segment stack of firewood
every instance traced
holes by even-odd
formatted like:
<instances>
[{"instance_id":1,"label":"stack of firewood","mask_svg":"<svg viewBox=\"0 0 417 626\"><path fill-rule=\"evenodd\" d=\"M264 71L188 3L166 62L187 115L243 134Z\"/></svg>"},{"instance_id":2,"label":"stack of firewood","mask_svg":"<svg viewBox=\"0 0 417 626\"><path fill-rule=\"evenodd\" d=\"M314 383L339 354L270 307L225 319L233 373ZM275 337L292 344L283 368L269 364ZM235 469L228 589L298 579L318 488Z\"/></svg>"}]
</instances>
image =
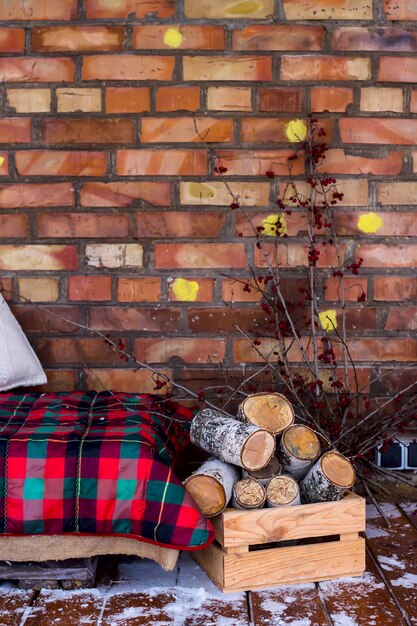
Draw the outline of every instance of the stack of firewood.
<instances>
[{"instance_id":1,"label":"stack of firewood","mask_svg":"<svg viewBox=\"0 0 417 626\"><path fill-rule=\"evenodd\" d=\"M355 482L355 472L349 460L337 452L323 436L305 425L295 423L295 415L291 403L279 393L260 393L247 397L239 407L236 419L226 416L219 411L205 408L194 417L191 427L191 441L212 455L185 482L185 486L207 517L220 514L230 502L233 507L246 510L268 507L287 506L342 499L343 495Z\"/></svg>"}]
</instances>

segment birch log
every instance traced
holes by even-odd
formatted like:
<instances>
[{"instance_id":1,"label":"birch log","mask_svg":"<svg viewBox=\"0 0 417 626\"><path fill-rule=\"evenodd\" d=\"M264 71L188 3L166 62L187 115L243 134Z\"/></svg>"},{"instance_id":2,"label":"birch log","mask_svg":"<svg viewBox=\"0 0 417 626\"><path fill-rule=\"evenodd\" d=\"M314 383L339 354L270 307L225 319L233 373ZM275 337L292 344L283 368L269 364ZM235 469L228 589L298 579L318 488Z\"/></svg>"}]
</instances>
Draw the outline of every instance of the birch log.
<instances>
[{"instance_id":1,"label":"birch log","mask_svg":"<svg viewBox=\"0 0 417 626\"><path fill-rule=\"evenodd\" d=\"M304 477L312 466L320 454L321 448L320 442L315 432L307 426L301 425L292 425L284 431L280 442L279 451L279 458L282 465L282 470L284 474L289 474L298 481Z\"/></svg>"},{"instance_id":2,"label":"birch log","mask_svg":"<svg viewBox=\"0 0 417 626\"><path fill-rule=\"evenodd\" d=\"M250 396L243 401L238 409L238 419L254 424L263 428L272 434L276 435L282 432L294 422L295 416L293 408L290 402L282 395L278 393L258 393Z\"/></svg>"},{"instance_id":3,"label":"birch log","mask_svg":"<svg viewBox=\"0 0 417 626\"><path fill-rule=\"evenodd\" d=\"M270 480L266 488L267 506L272 508L274 507L300 505L301 503L299 486L295 479L287 475L281 475L275 477Z\"/></svg>"},{"instance_id":4,"label":"birch log","mask_svg":"<svg viewBox=\"0 0 417 626\"><path fill-rule=\"evenodd\" d=\"M240 422L224 415L220 412L207 408L199 412L194 418L191 424L190 433L191 441L212 455L227 463L231 463L249 470L258 470L264 467L270 462L275 450L275 438L265 430L257 426Z\"/></svg>"},{"instance_id":5,"label":"birch log","mask_svg":"<svg viewBox=\"0 0 417 626\"><path fill-rule=\"evenodd\" d=\"M346 490L352 487L356 478L354 468L347 458L335 451L328 451L321 458L311 469L300 485L302 501L305 503L310 503L340 500L343 496Z\"/></svg>"},{"instance_id":6,"label":"birch log","mask_svg":"<svg viewBox=\"0 0 417 626\"><path fill-rule=\"evenodd\" d=\"M187 490L192 496L202 512L208 517L214 516L220 514L226 507L232 496L234 484L240 479L240 471L236 466L225 463L217 459L211 458L205 462L189 477L184 481L184 485Z\"/></svg>"},{"instance_id":7,"label":"birch log","mask_svg":"<svg viewBox=\"0 0 417 626\"><path fill-rule=\"evenodd\" d=\"M266 467L258 471L254 471L242 470L242 475L243 479L252 478L256 480L265 487L272 478L277 475L281 473L282 468L280 463L277 457L273 456L270 462Z\"/></svg>"},{"instance_id":8,"label":"birch log","mask_svg":"<svg viewBox=\"0 0 417 626\"><path fill-rule=\"evenodd\" d=\"M241 480L235 483L233 490L232 506L235 508L250 510L255 509L262 508L266 499L266 495L265 488L257 481L251 478L243 480Z\"/></svg>"}]
</instances>

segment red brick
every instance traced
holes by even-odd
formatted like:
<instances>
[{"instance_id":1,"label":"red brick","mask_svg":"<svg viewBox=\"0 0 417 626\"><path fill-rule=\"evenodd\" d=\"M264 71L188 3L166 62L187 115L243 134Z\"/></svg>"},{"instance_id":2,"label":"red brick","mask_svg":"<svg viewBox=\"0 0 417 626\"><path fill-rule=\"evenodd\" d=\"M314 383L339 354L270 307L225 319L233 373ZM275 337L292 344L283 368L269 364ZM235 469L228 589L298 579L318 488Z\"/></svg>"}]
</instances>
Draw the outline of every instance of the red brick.
<instances>
[{"instance_id":1,"label":"red brick","mask_svg":"<svg viewBox=\"0 0 417 626\"><path fill-rule=\"evenodd\" d=\"M277 175L288 175L289 171L289 166L288 157L295 153L293 150L270 151L266 150L253 151L251 150L235 150L231 151L221 150L216 153L221 160L223 166L227 168L226 176L258 176L265 177L266 171L272 171ZM301 158L291 162L292 171L295 176L304 172L304 160ZM245 124L248 120L244 120L244 136L249 136L248 124Z\"/></svg>"},{"instance_id":2,"label":"red brick","mask_svg":"<svg viewBox=\"0 0 417 626\"><path fill-rule=\"evenodd\" d=\"M179 46L173 46L179 49L206 50L224 50L225 46L225 34L224 30L221 26L207 25L202 26L198 25L184 25L178 26L170 24L169 27L161 23L156 25L147 25L139 26L134 28L134 42L133 44L135 49L173 49L163 41L168 29L174 29L180 32L183 39Z\"/></svg>"},{"instance_id":3,"label":"red brick","mask_svg":"<svg viewBox=\"0 0 417 626\"><path fill-rule=\"evenodd\" d=\"M34 89L28 89L22 88L12 89L8 88L6 91L6 107L14 113L24 113L49 112L51 108L51 90L46 88Z\"/></svg>"},{"instance_id":4,"label":"red brick","mask_svg":"<svg viewBox=\"0 0 417 626\"><path fill-rule=\"evenodd\" d=\"M13 284L13 278L6 277L2 277L0 274L0 292L7 301L8 301L12 299Z\"/></svg>"},{"instance_id":5,"label":"red brick","mask_svg":"<svg viewBox=\"0 0 417 626\"><path fill-rule=\"evenodd\" d=\"M228 111L252 111L252 103L251 101L252 91L250 87L230 87L221 85L223 86L210 86L207 91L207 108L211 110Z\"/></svg>"},{"instance_id":6,"label":"red brick","mask_svg":"<svg viewBox=\"0 0 417 626\"><path fill-rule=\"evenodd\" d=\"M20 214L0 214L0 238L26 238L28 235L28 219L26 215Z\"/></svg>"},{"instance_id":7,"label":"red brick","mask_svg":"<svg viewBox=\"0 0 417 626\"><path fill-rule=\"evenodd\" d=\"M318 171L325 172L331 174L361 174L365 175L369 174L380 175L398 175L402 170L404 155L403 151L389 151L377 156L373 153L368 156L363 156L359 154L347 154L345 150L341 149L332 149L327 152L325 161L318 167Z\"/></svg>"},{"instance_id":8,"label":"red brick","mask_svg":"<svg viewBox=\"0 0 417 626\"><path fill-rule=\"evenodd\" d=\"M397 58L393 57L381 57L379 68L378 81L383 82L396 82L415 83L417 80L417 58L413 57L401 57Z\"/></svg>"},{"instance_id":9,"label":"red brick","mask_svg":"<svg viewBox=\"0 0 417 626\"><path fill-rule=\"evenodd\" d=\"M169 301L190 302L211 302L213 299L213 279L205 278L199 278L194 276L187 279L178 278L172 279L168 278L169 290ZM184 280L186 288L192 287L184 293Z\"/></svg>"},{"instance_id":10,"label":"red brick","mask_svg":"<svg viewBox=\"0 0 417 626\"><path fill-rule=\"evenodd\" d=\"M230 142L233 138L233 121L229 119L208 118L177 117L173 118L143 118L142 122L141 141L146 143L153 142L169 143L188 142L202 142L202 136L205 142Z\"/></svg>"},{"instance_id":11,"label":"red brick","mask_svg":"<svg viewBox=\"0 0 417 626\"><path fill-rule=\"evenodd\" d=\"M152 332L163 333L176 331L178 324L180 315L180 311L171 307L166 309L118 306L120 307L104 306L90 307L90 328L101 330L131 331Z\"/></svg>"},{"instance_id":12,"label":"red brick","mask_svg":"<svg viewBox=\"0 0 417 626\"><path fill-rule=\"evenodd\" d=\"M417 339L406 338L406 339L385 337L377 337L373 338L366 338L355 340L351 340L349 343L350 352L353 360L374 362L377 361L389 361L414 362L417 351Z\"/></svg>"},{"instance_id":13,"label":"red brick","mask_svg":"<svg viewBox=\"0 0 417 626\"><path fill-rule=\"evenodd\" d=\"M222 282L222 300L226 302L259 302L262 298L261 292L257 290L255 281L251 278L224 278ZM244 290L247 284L249 287L250 291Z\"/></svg>"},{"instance_id":14,"label":"red brick","mask_svg":"<svg viewBox=\"0 0 417 626\"><path fill-rule=\"evenodd\" d=\"M137 269L143 267L143 248L140 244L134 243L88 243L85 248L85 253L86 265L93 267L114 269L117 268L133 268Z\"/></svg>"},{"instance_id":15,"label":"red brick","mask_svg":"<svg viewBox=\"0 0 417 626\"><path fill-rule=\"evenodd\" d=\"M173 358L177 358L186 363L220 363L224 358L225 354L226 344L224 339L198 338L199 339L177 337L175 338L153 339L137 339L135 348L136 356L141 362L156 363L166 363Z\"/></svg>"},{"instance_id":16,"label":"red brick","mask_svg":"<svg viewBox=\"0 0 417 626\"><path fill-rule=\"evenodd\" d=\"M343 297L345 302L355 302L364 292L367 297L368 295L368 282L367 278L353 276L351 277L344 277L342 282L341 278L333 277L329 277L325 283L327 287L325 291L325 299L328 301L341 301Z\"/></svg>"},{"instance_id":17,"label":"red brick","mask_svg":"<svg viewBox=\"0 0 417 626\"><path fill-rule=\"evenodd\" d=\"M81 312L79 306L65 306L48 304L47 310L36 305L27 304L23 305L13 306L13 312L21 325L25 332L41 333L43 335L58 333L72 333L80 330L72 322L77 324L81 323Z\"/></svg>"},{"instance_id":18,"label":"red brick","mask_svg":"<svg viewBox=\"0 0 417 626\"><path fill-rule=\"evenodd\" d=\"M284 0L284 8L285 16L287 20L348 20L372 19L372 4L367 0L344 0L340 1L318 0Z\"/></svg>"},{"instance_id":19,"label":"red brick","mask_svg":"<svg viewBox=\"0 0 417 626\"><path fill-rule=\"evenodd\" d=\"M384 9L386 14L386 18L393 21L400 20L417 20L417 6L416 6L408 0L385 0L384 5Z\"/></svg>"},{"instance_id":20,"label":"red brick","mask_svg":"<svg viewBox=\"0 0 417 626\"><path fill-rule=\"evenodd\" d=\"M272 80L272 61L271 57L255 56L221 57L197 56L193 57L185 56L183 62L184 80L189 81L267 81Z\"/></svg>"},{"instance_id":21,"label":"red brick","mask_svg":"<svg viewBox=\"0 0 417 626\"><path fill-rule=\"evenodd\" d=\"M141 211L136 213L135 217L136 221L136 236L139 238L173 238L177 237L192 238L218 238L225 223L226 214L217 212L181 212L177 211L161 212L143 212Z\"/></svg>"},{"instance_id":22,"label":"red brick","mask_svg":"<svg viewBox=\"0 0 417 626\"><path fill-rule=\"evenodd\" d=\"M77 0L59 0L59 2L44 0L25 0L23 3L22 0L7 0L4 2L0 3L0 20L69 20L75 18L77 14Z\"/></svg>"},{"instance_id":23,"label":"red brick","mask_svg":"<svg viewBox=\"0 0 417 626\"><path fill-rule=\"evenodd\" d=\"M131 80L135 81L152 80L171 80L174 67L174 58L166 56L114 55L92 55L85 57L83 61L82 80Z\"/></svg>"},{"instance_id":24,"label":"red brick","mask_svg":"<svg viewBox=\"0 0 417 626\"><path fill-rule=\"evenodd\" d=\"M116 143L132 143L134 140L134 129L132 120L123 118L108 118L110 119L91 117L93 118L47 118L42 120L42 135L43 141L47 144L67 144Z\"/></svg>"},{"instance_id":25,"label":"red brick","mask_svg":"<svg viewBox=\"0 0 417 626\"><path fill-rule=\"evenodd\" d=\"M181 110L196 111L200 106L200 91L199 87L179 86L172 86L167 87L160 87L156 93L156 110L164 112L177 111Z\"/></svg>"},{"instance_id":26,"label":"red brick","mask_svg":"<svg viewBox=\"0 0 417 626\"><path fill-rule=\"evenodd\" d=\"M0 143L27 143L31 141L31 118L2 118L0 121Z\"/></svg>"},{"instance_id":27,"label":"red brick","mask_svg":"<svg viewBox=\"0 0 417 626\"><path fill-rule=\"evenodd\" d=\"M344 194L343 201L337 206L368 206L369 200L368 182L357 177L354 179L339 179L337 182L337 190ZM291 206L292 204L289 199L293 194L293 190L292 185L288 182L284 182L279 184L279 195L286 205ZM296 186L298 193L304 198L310 197L311 188L308 184L302 181L296 181Z\"/></svg>"},{"instance_id":28,"label":"red brick","mask_svg":"<svg viewBox=\"0 0 417 626\"><path fill-rule=\"evenodd\" d=\"M97 301L102 301L111 300L111 292L112 282L110 276L79 275L68 276L68 300Z\"/></svg>"},{"instance_id":29,"label":"red brick","mask_svg":"<svg viewBox=\"0 0 417 626\"><path fill-rule=\"evenodd\" d=\"M353 89L346 87L313 87L311 90L311 110L315 112L321 112L325 111L334 112L345 112L349 104L353 103Z\"/></svg>"},{"instance_id":30,"label":"red brick","mask_svg":"<svg viewBox=\"0 0 417 626\"><path fill-rule=\"evenodd\" d=\"M183 175L188 176L207 175L207 152L204 150L145 150L119 150L117 153L117 173L122 176L140 176L159 175L168 176Z\"/></svg>"},{"instance_id":31,"label":"red brick","mask_svg":"<svg viewBox=\"0 0 417 626\"><path fill-rule=\"evenodd\" d=\"M3 53L11 52L12 53L23 53L25 44L25 34L24 29L6 28L0 28L0 52ZM0 9L1 12L1 6Z\"/></svg>"},{"instance_id":32,"label":"red brick","mask_svg":"<svg viewBox=\"0 0 417 626\"><path fill-rule=\"evenodd\" d=\"M36 52L49 52L60 51L65 52L94 51L110 51L121 50L123 47L124 31L122 26L95 26L59 26L40 28L34 28L32 34L32 50Z\"/></svg>"},{"instance_id":33,"label":"red brick","mask_svg":"<svg viewBox=\"0 0 417 626\"><path fill-rule=\"evenodd\" d=\"M15 184L0 185L0 208L18 208L72 206L74 202L74 194L71 183L35 184L26 184L19 183Z\"/></svg>"},{"instance_id":34,"label":"red brick","mask_svg":"<svg viewBox=\"0 0 417 626\"><path fill-rule=\"evenodd\" d=\"M116 369L105 369L89 368L85 373L87 389L91 389L100 391L114 389L120 392L133 393L148 393L164 395L172 390L172 385L168 384L159 389L155 386L157 377L150 371L144 370L121 368L120 366ZM159 373L171 379L173 375L172 370L163 369L159 368ZM161 377L159 380L164 381Z\"/></svg>"},{"instance_id":35,"label":"red brick","mask_svg":"<svg viewBox=\"0 0 417 626\"><path fill-rule=\"evenodd\" d=\"M378 200L383 205L417 205L417 182L403 181L402 182L378 183Z\"/></svg>"},{"instance_id":36,"label":"red brick","mask_svg":"<svg viewBox=\"0 0 417 626\"><path fill-rule=\"evenodd\" d=\"M333 35L332 44L333 49L339 50L380 51L391 51L396 52L417 51L417 33L411 29L399 28L367 28L361 27L347 27L337 29Z\"/></svg>"},{"instance_id":37,"label":"red brick","mask_svg":"<svg viewBox=\"0 0 417 626\"><path fill-rule=\"evenodd\" d=\"M25 298L33 302L56 302L59 297L59 280L48 276L47 276L37 278L23 277L18 277L18 284L19 298Z\"/></svg>"},{"instance_id":38,"label":"red brick","mask_svg":"<svg viewBox=\"0 0 417 626\"><path fill-rule=\"evenodd\" d=\"M364 260L363 267L387 267L410 268L417 267L417 244L384 244L363 244L358 249L358 253Z\"/></svg>"},{"instance_id":39,"label":"red brick","mask_svg":"<svg viewBox=\"0 0 417 626\"><path fill-rule=\"evenodd\" d=\"M46 372L47 376L47 383L36 388L41 392L70 392L76 390L77 386L76 376L76 372L71 370L52 370L48 369Z\"/></svg>"},{"instance_id":40,"label":"red brick","mask_svg":"<svg viewBox=\"0 0 417 626\"><path fill-rule=\"evenodd\" d=\"M417 306L410 307L391 307L388 316L385 326L385 330L394 330L398 331L413 330L417 330Z\"/></svg>"},{"instance_id":41,"label":"red brick","mask_svg":"<svg viewBox=\"0 0 417 626\"><path fill-rule=\"evenodd\" d=\"M288 119L267 117L261 118L251 117L253 118L242 118L241 123L241 134L242 140L249 143L264 142L279 142L290 143L286 135L285 130L290 120ZM332 121L321 119L319 124L326 130L326 141L330 143L332 140Z\"/></svg>"},{"instance_id":42,"label":"red brick","mask_svg":"<svg viewBox=\"0 0 417 626\"><path fill-rule=\"evenodd\" d=\"M115 182L109 183L93 182L83 183L81 194L81 205L95 207L114 207L112 206L125 207L138 206L139 203L143 201L156 206L169 206L171 202L171 187L170 183L152 182ZM1 205L1 187L0 189L0 207Z\"/></svg>"},{"instance_id":43,"label":"red brick","mask_svg":"<svg viewBox=\"0 0 417 626\"><path fill-rule=\"evenodd\" d=\"M281 56L281 69L280 76L281 80L296 81L354 81L369 80L371 77L371 66L370 59L362 57L311 56L289 56Z\"/></svg>"},{"instance_id":44,"label":"red brick","mask_svg":"<svg viewBox=\"0 0 417 626\"><path fill-rule=\"evenodd\" d=\"M107 166L107 157L106 153L100 152L84 152L62 151L54 151L50 150L44 151L34 150L36 151L20 151L16 153L16 166L19 174L27 176L100 176L105 174Z\"/></svg>"},{"instance_id":45,"label":"red brick","mask_svg":"<svg viewBox=\"0 0 417 626\"><path fill-rule=\"evenodd\" d=\"M200 0L197 2L194 0L185 0L184 10L187 18L220 19L236 19L240 18L249 19L263 19L272 17L274 13L274 0L269 0L242 2L238 0L225 2L225 0Z\"/></svg>"},{"instance_id":46,"label":"red brick","mask_svg":"<svg viewBox=\"0 0 417 626\"><path fill-rule=\"evenodd\" d=\"M259 93L259 110L262 112L297 112L301 111L303 94L302 90L298 89L282 88L260 88Z\"/></svg>"},{"instance_id":47,"label":"red brick","mask_svg":"<svg viewBox=\"0 0 417 626\"><path fill-rule=\"evenodd\" d=\"M413 212L378 212L377 214L382 222L381 227L374 233L370 233L368 236L402 237L407 236L417 236L417 221ZM359 235L363 232L358 226L358 221L363 214L367 215L367 212L357 212L351 213L343 211L343 213L336 212L333 219L333 223L336 233L342 236Z\"/></svg>"},{"instance_id":48,"label":"red brick","mask_svg":"<svg viewBox=\"0 0 417 626\"><path fill-rule=\"evenodd\" d=\"M0 269L16 271L24 270L43 271L75 270L78 266L77 250L75 246L67 245L0 245Z\"/></svg>"},{"instance_id":49,"label":"red brick","mask_svg":"<svg viewBox=\"0 0 417 626\"><path fill-rule=\"evenodd\" d=\"M339 120L342 141L346 143L357 143L380 144L417 145L417 120L400 118L391 119L381 118L366 118L366 123L364 123L364 118L345 118Z\"/></svg>"},{"instance_id":50,"label":"red brick","mask_svg":"<svg viewBox=\"0 0 417 626\"><path fill-rule=\"evenodd\" d=\"M155 16L159 18L165 18L172 17L176 11L176 0L117 0L116 2L104 3L100 0L87 0L86 5L88 18L128 18L132 13L138 18L142 18L148 16Z\"/></svg>"},{"instance_id":51,"label":"red brick","mask_svg":"<svg viewBox=\"0 0 417 626\"><path fill-rule=\"evenodd\" d=\"M374 279L374 301L417 301L417 278L413 276L408 277L388 276L376 276Z\"/></svg>"},{"instance_id":52,"label":"red brick","mask_svg":"<svg viewBox=\"0 0 417 626\"><path fill-rule=\"evenodd\" d=\"M93 338L84 338L72 337L70 338L52 338L38 339L34 341L34 348L42 364L46 366L53 366L59 363L66 364L115 364L120 362L120 354L105 343L103 339Z\"/></svg>"},{"instance_id":53,"label":"red brick","mask_svg":"<svg viewBox=\"0 0 417 626\"><path fill-rule=\"evenodd\" d=\"M242 268L246 266L247 260L244 245L239 243L232 244L204 243L195 244L191 243L170 244L158 243L155 246L155 267L158 269L165 269L184 268L188 269L209 268Z\"/></svg>"},{"instance_id":54,"label":"red brick","mask_svg":"<svg viewBox=\"0 0 417 626\"><path fill-rule=\"evenodd\" d=\"M365 87L361 89L360 107L362 111L404 112L404 100L402 88L378 87Z\"/></svg>"},{"instance_id":55,"label":"red brick","mask_svg":"<svg viewBox=\"0 0 417 626\"><path fill-rule=\"evenodd\" d=\"M243 332L249 332L263 328L267 328L271 318L258 306L255 308L251 307L233 308L233 312L229 311L225 306L220 307L200 308L190 308L187 313L188 317L188 324L191 332L197 334L209 332L218 335L228 334L236 330L237 325Z\"/></svg>"},{"instance_id":56,"label":"red brick","mask_svg":"<svg viewBox=\"0 0 417 626\"><path fill-rule=\"evenodd\" d=\"M102 108L101 97L101 89L97 88L59 88L56 90L57 102L57 113L74 112L101 112Z\"/></svg>"},{"instance_id":57,"label":"red brick","mask_svg":"<svg viewBox=\"0 0 417 626\"><path fill-rule=\"evenodd\" d=\"M129 220L127 215L115 214L79 213L53 213L45 212L38 215L38 237L63 238L126 238L129 234Z\"/></svg>"},{"instance_id":58,"label":"red brick","mask_svg":"<svg viewBox=\"0 0 417 626\"><path fill-rule=\"evenodd\" d=\"M321 50L323 46L325 37L325 28L321 26L296 25L298 26L287 25L253 24L241 30L235 30L233 33L233 50L261 50L259 51L303 50L308 51Z\"/></svg>"},{"instance_id":59,"label":"red brick","mask_svg":"<svg viewBox=\"0 0 417 626\"><path fill-rule=\"evenodd\" d=\"M74 80L74 69L73 60L66 58L54 58L38 57L34 63L34 58L30 57L11 58L2 57L0 60L0 80L3 82L20 82L24 83L35 82L69 82Z\"/></svg>"},{"instance_id":60,"label":"red brick","mask_svg":"<svg viewBox=\"0 0 417 626\"><path fill-rule=\"evenodd\" d=\"M159 277L130 278L119 278L118 280L117 299L121 302L159 302L161 295L161 281Z\"/></svg>"},{"instance_id":61,"label":"red brick","mask_svg":"<svg viewBox=\"0 0 417 626\"><path fill-rule=\"evenodd\" d=\"M274 244L263 243L261 250L254 246L254 259L256 267L268 267L268 263L273 267L279 265L285 267L297 267L308 266L308 242L303 243L296 243L292 242L288 245L281 245L276 248ZM325 247L319 247L320 254L320 258L317 264L318 267L333 267L339 265L335 248L330 246ZM343 246L339 245L339 249L342 253Z\"/></svg>"},{"instance_id":62,"label":"red brick","mask_svg":"<svg viewBox=\"0 0 417 626\"><path fill-rule=\"evenodd\" d=\"M106 90L106 113L133 113L146 111L150 111L150 95L148 87L108 87Z\"/></svg>"}]
</instances>

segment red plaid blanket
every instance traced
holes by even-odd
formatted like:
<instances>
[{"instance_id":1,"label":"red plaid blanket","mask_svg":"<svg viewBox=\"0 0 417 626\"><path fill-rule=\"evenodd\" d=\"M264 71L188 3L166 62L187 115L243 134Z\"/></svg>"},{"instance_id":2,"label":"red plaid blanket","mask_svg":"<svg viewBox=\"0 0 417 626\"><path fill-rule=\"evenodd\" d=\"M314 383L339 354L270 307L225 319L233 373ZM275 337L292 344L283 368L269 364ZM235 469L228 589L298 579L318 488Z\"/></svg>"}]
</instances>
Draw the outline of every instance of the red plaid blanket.
<instances>
[{"instance_id":1,"label":"red plaid blanket","mask_svg":"<svg viewBox=\"0 0 417 626\"><path fill-rule=\"evenodd\" d=\"M172 470L174 458L186 443L191 411L175 403L148 395L77 392L69 394L0 394L0 528L2 533L13 535L78 533L103 535L116 534L166 546L188 550L199 549L210 543L213 537L212 525L201 513Z\"/></svg>"}]
</instances>

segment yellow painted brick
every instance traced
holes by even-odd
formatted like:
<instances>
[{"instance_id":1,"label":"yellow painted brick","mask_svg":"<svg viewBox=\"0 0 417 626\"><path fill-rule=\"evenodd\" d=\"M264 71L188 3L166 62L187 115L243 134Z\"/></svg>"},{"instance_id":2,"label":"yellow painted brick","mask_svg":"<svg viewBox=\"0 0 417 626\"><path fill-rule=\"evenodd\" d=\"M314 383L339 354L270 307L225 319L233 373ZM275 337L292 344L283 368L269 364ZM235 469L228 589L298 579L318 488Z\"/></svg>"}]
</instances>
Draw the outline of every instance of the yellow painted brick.
<instances>
[{"instance_id":1,"label":"yellow painted brick","mask_svg":"<svg viewBox=\"0 0 417 626\"><path fill-rule=\"evenodd\" d=\"M186 17L192 18L219 19L233 19L238 18L255 19L264 19L273 16L274 12L274 0L185 0L185 4L184 8Z\"/></svg>"},{"instance_id":2,"label":"yellow painted brick","mask_svg":"<svg viewBox=\"0 0 417 626\"><path fill-rule=\"evenodd\" d=\"M50 111L51 99L51 93L49 89L43 88L38 89L7 89L7 101L10 107L14 108L17 113L27 113L46 112Z\"/></svg>"},{"instance_id":3,"label":"yellow painted brick","mask_svg":"<svg viewBox=\"0 0 417 626\"><path fill-rule=\"evenodd\" d=\"M99 112L102 110L101 97L101 90L96 88L71 88L57 88L57 109L59 113L80 111L87 112Z\"/></svg>"},{"instance_id":4,"label":"yellow painted brick","mask_svg":"<svg viewBox=\"0 0 417 626\"><path fill-rule=\"evenodd\" d=\"M201 205L228 206L234 201L228 189L230 189L235 197L239 195L239 201L242 206L246 206L267 205L269 201L270 183L256 183L234 182L229 184L227 189L223 182L211 181L205 182L180 182L180 192L181 204L186 205Z\"/></svg>"},{"instance_id":5,"label":"yellow painted brick","mask_svg":"<svg viewBox=\"0 0 417 626\"><path fill-rule=\"evenodd\" d=\"M208 92L208 109L212 110L233 111L251 111L251 89L243 87L209 87Z\"/></svg>"},{"instance_id":6,"label":"yellow painted brick","mask_svg":"<svg viewBox=\"0 0 417 626\"><path fill-rule=\"evenodd\" d=\"M47 302L56 301L58 298L58 282L56 278L43 277L41 278L18 278L19 295L24 299L27 299L36 302Z\"/></svg>"},{"instance_id":7,"label":"yellow painted brick","mask_svg":"<svg viewBox=\"0 0 417 626\"><path fill-rule=\"evenodd\" d=\"M401 88L366 87L361 89L361 94L360 107L362 111L372 111L403 112L403 92Z\"/></svg>"}]
</instances>

